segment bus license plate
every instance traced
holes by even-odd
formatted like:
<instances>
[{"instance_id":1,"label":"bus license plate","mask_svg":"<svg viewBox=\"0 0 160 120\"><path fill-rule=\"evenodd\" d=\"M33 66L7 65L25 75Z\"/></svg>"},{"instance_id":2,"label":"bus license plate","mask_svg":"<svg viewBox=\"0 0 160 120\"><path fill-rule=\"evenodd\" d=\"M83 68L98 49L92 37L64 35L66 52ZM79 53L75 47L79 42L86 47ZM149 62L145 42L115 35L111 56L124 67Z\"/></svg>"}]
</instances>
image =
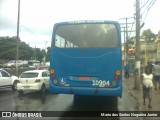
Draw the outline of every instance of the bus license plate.
<instances>
[{"instance_id":1,"label":"bus license plate","mask_svg":"<svg viewBox=\"0 0 160 120\"><path fill-rule=\"evenodd\" d=\"M77 78L79 79L77 80L90 80L90 77L86 76L81 76Z\"/></svg>"}]
</instances>

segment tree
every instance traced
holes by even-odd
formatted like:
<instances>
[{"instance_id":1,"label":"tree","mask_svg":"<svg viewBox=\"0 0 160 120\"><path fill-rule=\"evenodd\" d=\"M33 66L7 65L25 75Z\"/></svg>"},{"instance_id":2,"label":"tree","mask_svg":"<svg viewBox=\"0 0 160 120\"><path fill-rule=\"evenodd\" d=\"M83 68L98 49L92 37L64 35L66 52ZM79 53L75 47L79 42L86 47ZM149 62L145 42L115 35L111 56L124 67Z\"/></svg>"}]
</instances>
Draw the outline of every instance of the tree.
<instances>
[{"instance_id":1,"label":"tree","mask_svg":"<svg viewBox=\"0 0 160 120\"><path fill-rule=\"evenodd\" d=\"M148 42L155 41L156 37L156 35L149 29L143 31L142 36L146 37L146 42Z\"/></svg>"},{"instance_id":2,"label":"tree","mask_svg":"<svg viewBox=\"0 0 160 120\"><path fill-rule=\"evenodd\" d=\"M35 48L34 50L35 56L34 54L34 59L39 60L37 61L43 62L46 55L46 52L43 48L42 50L39 48Z\"/></svg>"},{"instance_id":3,"label":"tree","mask_svg":"<svg viewBox=\"0 0 160 120\"><path fill-rule=\"evenodd\" d=\"M11 37L5 36L7 37L0 37L0 59L2 59L15 60L16 58L16 47L17 37ZM40 61L43 61L43 57L44 58L46 54L45 50L41 50L40 48L33 48L29 46L29 45L24 42L23 43L20 39L19 44L19 60L31 60L35 59L35 55L36 57L36 59Z\"/></svg>"},{"instance_id":4,"label":"tree","mask_svg":"<svg viewBox=\"0 0 160 120\"><path fill-rule=\"evenodd\" d=\"M47 62L50 61L50 49L52 48L48 47L47 48L46 60Z\"/></svg>"},{"instance_id":5,"label":"tree","mask_svg":"<svg viewBox=\"0 0 160 120\"><path fill-rule=\"evenodd\" d=\"M0 37L0 58L3 59L15 59L16 53L16 38L14 37L10 37L6 36L8 37Z\"/></svg>"},{"instance_id":6,"label":"tree","mask_svg":"<svg viewBox=\"0 0 160 120\"><path fill-rule=\"evenodd\" d=\"M160 29L158 32L158 41L160 41Z\"/></svg>"},{"instance_id":7,"label":"tree","mask_svg":"<svg viewBox=\"0 0 160 120\"><path fill-rule=\"evenodd\" d=\"M34 51L29 45L24 42L20 42L19 45L19 59L23 60L27 60L31 59L32 56L34 56Z\"/></svg>"}]
</instances>

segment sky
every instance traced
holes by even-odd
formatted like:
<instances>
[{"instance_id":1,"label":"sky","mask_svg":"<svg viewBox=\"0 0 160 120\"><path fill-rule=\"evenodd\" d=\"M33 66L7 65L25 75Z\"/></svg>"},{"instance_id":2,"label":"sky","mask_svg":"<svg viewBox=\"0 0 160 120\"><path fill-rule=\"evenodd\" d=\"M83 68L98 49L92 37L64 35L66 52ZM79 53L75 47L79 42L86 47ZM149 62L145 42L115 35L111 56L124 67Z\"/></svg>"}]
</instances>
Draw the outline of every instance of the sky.
<instances>
[{"instance_id":1,"label":"sky","mask_svg":"<svg viewBox=\"0 0 160 120\"><path fill-rule=\"evenodd\" d=\"M52 35L52 31L54 23L63 21L82 20L113 20L117 21L121 23L125 23L125 18L131 18L127 21L132 24L136 19L129 17L134 17L135 11L135 0L20 0L20 29L19 33L20 39L28 44L32 47L46 48L46 47L50 46L51 39ZM16 36L17 32L17 22L18 4L18 0L0 0L0 36ZM159 16L160 9L159 4L160 6L160 0L156 0L153 6L149 3L155 0L140 0L142 17L141 18L141 23L145 21L145 26L140 30L142 31L150 28L153 33L157 34L160 29L160 14ZM148 5L151 6L148 12L144 12ZM133 29L135 29L135 24L133 24ZM134 36L133 32L130 36ZM130 25L128 29L132 28ZM145 4L144 8L142 6ZM122 40L123 42L123 37Z\"/></svg>"}]
</instances>

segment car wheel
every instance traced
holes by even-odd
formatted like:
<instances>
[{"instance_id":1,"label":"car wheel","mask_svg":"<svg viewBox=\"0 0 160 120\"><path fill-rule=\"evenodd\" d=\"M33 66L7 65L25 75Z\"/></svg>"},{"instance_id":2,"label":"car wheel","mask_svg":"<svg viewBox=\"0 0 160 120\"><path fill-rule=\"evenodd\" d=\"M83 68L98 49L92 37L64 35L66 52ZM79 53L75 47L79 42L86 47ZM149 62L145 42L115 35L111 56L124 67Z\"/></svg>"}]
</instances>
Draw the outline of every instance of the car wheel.
<instances>
[{"instance_id":1,"label":"car wheel","mask_svg":"<svg viewBox=\"0 0 160 120\"><path fill-rule=\"evenodd\" d=\"M46 91L46 88L44 84L43 84L41 88L41 92L43 95Z\"/></svg>"},{"instance_id":2,"label":"car wheel","mask_svg":"<svg viewBox=\"0 0 160 120\"><path fill-rule=\"evenodd\" d=\"M14 81L13 85L12 86L12 90L15 91L17 90L17 81Z\"/></svg>"}]
</instances>

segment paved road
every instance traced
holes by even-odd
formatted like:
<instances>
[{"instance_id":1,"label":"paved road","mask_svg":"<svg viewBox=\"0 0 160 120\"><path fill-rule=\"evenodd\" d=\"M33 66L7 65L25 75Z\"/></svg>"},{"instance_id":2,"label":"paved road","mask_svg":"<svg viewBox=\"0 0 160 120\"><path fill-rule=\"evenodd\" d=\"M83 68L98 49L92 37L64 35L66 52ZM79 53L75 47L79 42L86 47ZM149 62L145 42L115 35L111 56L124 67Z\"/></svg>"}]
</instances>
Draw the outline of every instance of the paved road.
<instances>
[{"instance_id":1,"label":"paved road","mask_svg":"<svg viewBox=\"0 0 160 120\"><path fill-rule=\"evenodd\" d=\"M63 116L64 115L65 115L67 110L68 111L97 111L133 111L146 110L150 110L146 107L141 107L141 100L139 100L140 102L137 102L137 94L131 90L132 85L130 85L129 81L124 81L123 93L123 97L118 99L111 97L91 97L89 96L82 98L80 103L78 104L73 104L73 95L50 95L49 93L44 96L45 95L42 95L38 92L25 92L24 95L19 95L16 91L14 92L9 89L0 89L0 111L61 111ZM12 118L11 120L40 120L64 120L62 119L68 120L66 119L73 120L77 119L79 120L83 119L84 120L88 119L95 120L100 120L104 119L109 120L129 120L127 119L134 120L144 120L144 118L139 118L133 117L135 118L122 117L116 118L118 117L110 118L112 117L88 118L74 118L70 117L66 118L59 116L60 117L39 118L18 118L20 119ZM7 118L0 118L0 120L10 120ZM154 104L156 104L156 100L153 100ZM155 92L154 95L158 95L158 90L156 94ZM154 110L158 110L157 106L156 109L151 109ZM150 118L145 118L145 120L149 119ZM160 118L155 118L159 120ZM54 113L55 112L51 113L54 114Z\"/></svg>"}]
</instances>

